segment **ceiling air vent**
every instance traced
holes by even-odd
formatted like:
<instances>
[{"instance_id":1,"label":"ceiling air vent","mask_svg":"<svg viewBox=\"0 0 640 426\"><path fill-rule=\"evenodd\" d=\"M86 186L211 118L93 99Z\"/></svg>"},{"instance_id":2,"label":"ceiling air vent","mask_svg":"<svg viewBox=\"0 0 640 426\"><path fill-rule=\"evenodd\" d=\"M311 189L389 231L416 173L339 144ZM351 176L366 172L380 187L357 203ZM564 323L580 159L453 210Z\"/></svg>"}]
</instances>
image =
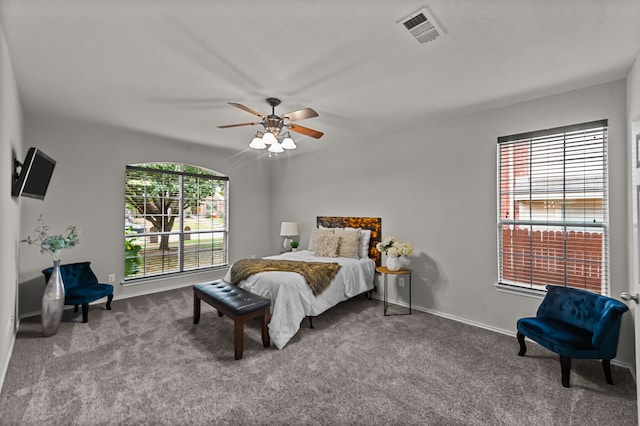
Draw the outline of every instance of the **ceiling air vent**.
<instances>
[{"instance_id":1,"label":"ceiling air vent","mask_svg":"<svg viewBox=\"0 0 640 426\"><path fill-rule=\"evenodd\" d=\"M420 43L424 43L435 40L438 37L445 33L433 17L425 7L416 12L400 20L399 23L403 25Z\"/></svg>"}]
</instances>

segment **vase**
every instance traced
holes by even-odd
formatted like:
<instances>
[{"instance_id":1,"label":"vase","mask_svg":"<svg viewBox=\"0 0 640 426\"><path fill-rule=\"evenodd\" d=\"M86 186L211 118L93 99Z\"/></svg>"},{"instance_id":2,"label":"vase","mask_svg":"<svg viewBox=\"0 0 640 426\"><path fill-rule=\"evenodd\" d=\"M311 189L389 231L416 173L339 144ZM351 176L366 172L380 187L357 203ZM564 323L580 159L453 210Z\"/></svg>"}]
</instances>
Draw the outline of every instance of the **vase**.
<instances>
[{"instance_id":1,"label":"vase","mask_svg":"<svg viewBox=\"0 0 640 426\"><path fill-rule=\"evenodd\" d=\"M64 285L60 268L60 260L54 260L54 266L50 277L46 285L42 298L41 319L43 334L46 338L57 333L62 317L64 308L65 292Z\"/></svg>"},{"instance_id":2,"label":"vase","mask_svg":"<svg viewBox=\"0 0 640 426\"><path fill-rule=\"evenodd\" d=\"M392 256L388 256L386 259L386 264L387 268L391 271L397 271L401 269L407 265L408 263L408 259L406 259L402 256L396 257Z\"/></svg>"}]
</instances>

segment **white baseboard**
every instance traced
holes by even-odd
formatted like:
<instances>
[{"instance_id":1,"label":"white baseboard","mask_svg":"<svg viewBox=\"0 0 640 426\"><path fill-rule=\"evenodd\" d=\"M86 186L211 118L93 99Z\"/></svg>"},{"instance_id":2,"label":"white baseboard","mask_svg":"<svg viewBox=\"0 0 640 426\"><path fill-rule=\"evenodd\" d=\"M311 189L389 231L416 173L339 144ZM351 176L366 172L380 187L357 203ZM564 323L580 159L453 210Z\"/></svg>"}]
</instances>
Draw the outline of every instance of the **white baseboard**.
<instances>
[{"instance_id":1,"label":"white baseboard","mask_svg":"<svg viewBox=\"0 0 640 426\"><path fill-rule=\"evenodd\" d=\"M12 357L14 347L16 338L16 331L11 335L11 339L9 345L9 349L7 352L6 357L3 363L2 368L0 371L0 393L1 393L4 383L7 371L8 371L9 364ZM19 329L19 325L20 321L18 319L16 330Z\"/></svg>"},{"instance_id":2,"label":"white baseboard","mask_svg":"<svg viewBox=\"0 0 640 426\"><path fill-rule=\"evenodd\" d=\"M498 333L514 337L516 337L516 330L506 330L456 316L412 304L411 309L423 312L448 319L456 321ZM633 371L628 363L613 359L610 364L629 369L635 382L636 379ZM391 303L408 308L408 304L402 301L388 300L389 303ZM383 300L383 297L377 295L373 297L378 300ZM527 337L527 341L537 344L537 342L531 341Z\"/></svg>"},{"instance_id":3,"label":"white baseboard","mask_svg":"<svg viewBox=\"0 0 640 426\"><path fill-rule=\"evenodd\" d=\"M163 287L162 289L152 288L136 292L134 292L124 295L120 295L117 297L114 296L114 301L120 300L151 294L157 293L163 291L174 290L180 288L189 287L193 285L198 282L204 282L201 280L195 282L180 283L173 286Z\"/></svg>"},{"instance_id":4,"label":"white baseboard","mask_svg":"<svg viewBox=\"0 0 640 426\"><path fill-rule=\"evenodd\" d=\"M172 290L180 288L187 287L194 285L194 283L181 283L173 286L165 287L161 289L155 288L148 288L148 289L130 293L123 295L114 295L113 301L123 300L125 299L157 293L163 291ZM21 314L19 318L26 318L40 315L41 311L40 310ZM106 297L90 303L90 305L105 303ZM64 306L70 306L69 304Z\"/></svg>"}]
</instances>

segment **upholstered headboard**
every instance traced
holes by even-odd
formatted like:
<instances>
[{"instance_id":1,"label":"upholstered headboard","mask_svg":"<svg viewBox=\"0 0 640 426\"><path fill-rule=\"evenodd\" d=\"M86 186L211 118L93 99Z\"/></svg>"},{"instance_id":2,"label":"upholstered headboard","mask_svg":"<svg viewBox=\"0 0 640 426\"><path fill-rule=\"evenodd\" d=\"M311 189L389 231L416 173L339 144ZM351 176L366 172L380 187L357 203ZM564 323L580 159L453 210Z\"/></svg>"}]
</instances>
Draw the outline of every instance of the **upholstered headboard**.
<instances>
[{"instance_id":1,"label":"upholstered headboard","mask_svg":"<svg viewBox=\"0 0 640 426\"><path fill-rule=\"evenodd\" d=\"M369 245L369 256L376 264L376 266L381 266L381 254L376 248L377 243L381 242L381 218L365 217L341 217L319 216L317 218L317 225L320 226L330 228L345 228L343 227L357 228L371 230L371 237Z\"/></svg>"}]
</instances>

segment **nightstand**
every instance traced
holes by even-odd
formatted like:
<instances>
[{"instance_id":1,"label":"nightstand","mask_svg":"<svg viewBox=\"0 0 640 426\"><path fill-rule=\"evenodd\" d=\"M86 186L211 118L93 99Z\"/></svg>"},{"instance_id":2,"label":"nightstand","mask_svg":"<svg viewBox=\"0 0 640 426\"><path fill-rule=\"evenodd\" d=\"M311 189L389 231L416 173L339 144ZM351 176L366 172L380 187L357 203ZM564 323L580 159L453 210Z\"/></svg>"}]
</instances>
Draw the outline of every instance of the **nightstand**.
<instances>
[{"instance_id":1,"label":"nightstand","mask_svg":"<svg viewBox=\"0 0 640 426\"><path fill-rule=\"evenodd\" d=\"M389 270L386 266L380 266L376 268L376 272L383 276L384 288L384 316L397 315L410 315L412 310L411 291L411 280L412 270L407 268L402 268L396 271ZM408 312L404 313L398 313L388 314L387 311L389 306L388 297L388 275L404 276L408 276L409 298L409 307ZM397 289L397 276L396 279L396 287Z\"/></svg>"}]
</instances>

